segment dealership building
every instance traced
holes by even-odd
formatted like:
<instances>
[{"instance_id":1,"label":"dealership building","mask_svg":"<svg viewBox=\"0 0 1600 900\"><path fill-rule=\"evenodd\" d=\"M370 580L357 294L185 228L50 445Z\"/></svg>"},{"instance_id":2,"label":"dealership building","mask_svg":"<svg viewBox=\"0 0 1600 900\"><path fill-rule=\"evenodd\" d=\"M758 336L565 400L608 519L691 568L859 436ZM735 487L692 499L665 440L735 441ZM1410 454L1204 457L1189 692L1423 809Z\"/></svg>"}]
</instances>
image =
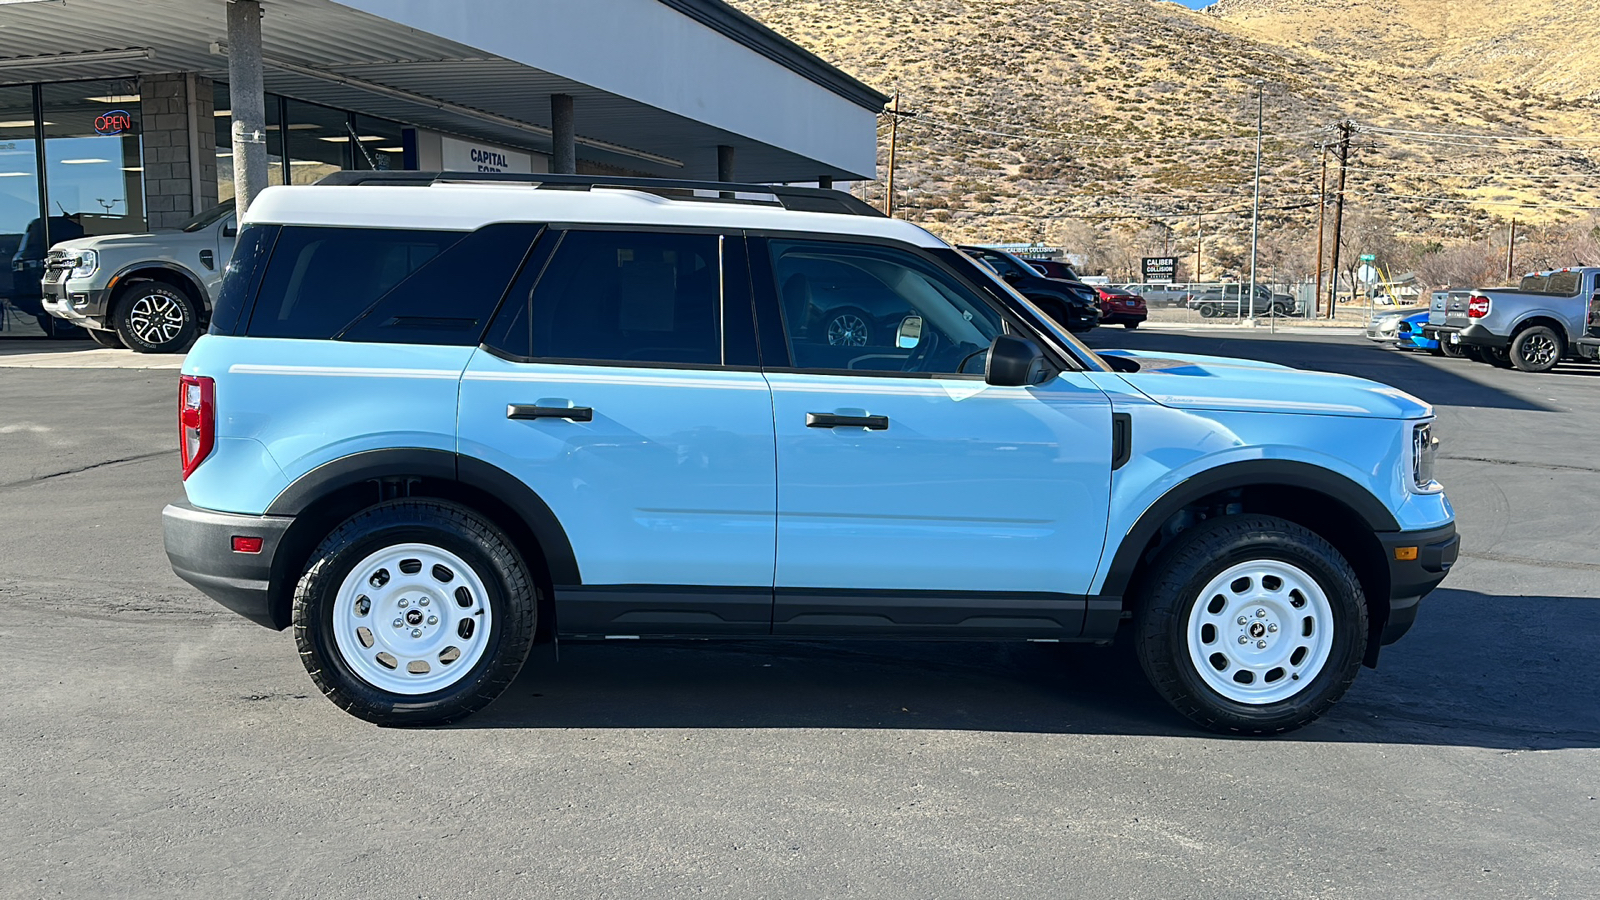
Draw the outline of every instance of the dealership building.
<instances>
[{"instance_id":1,"label":"dealership building","mask_svg":"<svg viewBox=\"0 0 1600 900\"><path fill-rule=\"evenodd\" d=\"M309 184L338 169L404 169L525 173L559 172L773 183L872 179L876 171L876 118L888 98L718 0L5 0L0 12L0 336L36 334L38 269L50 244L73 237L173 227L233 196L243 180L255 188L263 173L235 164L235 153L265 153L264 184Z\"/></svg>"}]
</instances>

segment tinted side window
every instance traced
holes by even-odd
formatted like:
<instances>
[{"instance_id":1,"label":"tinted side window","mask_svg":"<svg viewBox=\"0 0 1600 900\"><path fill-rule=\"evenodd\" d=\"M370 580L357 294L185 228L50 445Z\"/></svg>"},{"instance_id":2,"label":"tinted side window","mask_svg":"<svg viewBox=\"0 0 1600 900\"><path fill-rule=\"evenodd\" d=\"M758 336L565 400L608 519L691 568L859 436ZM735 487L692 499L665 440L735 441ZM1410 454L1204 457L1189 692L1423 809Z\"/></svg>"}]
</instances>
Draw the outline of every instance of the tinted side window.
<instances>
[{"instance_id":1,"label":"tinted side window","mask_svg":"<svg viewBox=\"0 0 1600 900\"><path fill-rule=\"evenodd\" d=\"M967 287L924 259L900 250L870 245L774 240L769 242L774 278L794 366L798 369L903 373L927 375L979 374L983 372L984 354L994 337L1006 329L1001 315Z\"/></svg>"},{"instance_id":2,"label":"tinted side window","mask_svg":"<svg viewBox=\"0 0 1600 900\"><path fill-rule=\"evenodd\" d=\"M490 224L460 239L381 297L339 335L340 340L416 344L476 345L488 321L543 226L524 223Z\"/></svg>"},{"instance_id":3,"label":"tinted side window","mask_svg":"<svg viewBox=\"0 0 1600 900\"><path fill-rule=\"evenodd\" d=\"M719 261L720 237L713 235L588 231L567 231L529 296L514 308L508 301L490 343L513 356L551 360L570 360L617 363L667 363L719 366L723 361L720 328L722 288Z\"/></svg>"},{"instance_id":4,"label":"tinted side window","mask_svg":"<svg viewBox=\"0 0 1600 900\"><path fill-rule=\"evenodd\" d=\"M465 232L284 226L274 249L246 333L258 337L327 339L336 335L378 298L443 250L460 240Z\"/></svg>"},{"instance_id":5,"label":"tinted side window","mask_svg":"<svg viewBox=\"0 0 1600 900\"><path fill-rule=\"evenodd\" d=\"M239 233L232 256L225 267L223 281L215 302L209 331L216 334L234 334L238 327L241 316L254 294L281 227L277 225L249 225Z\"/></svg>"}]
</instances>

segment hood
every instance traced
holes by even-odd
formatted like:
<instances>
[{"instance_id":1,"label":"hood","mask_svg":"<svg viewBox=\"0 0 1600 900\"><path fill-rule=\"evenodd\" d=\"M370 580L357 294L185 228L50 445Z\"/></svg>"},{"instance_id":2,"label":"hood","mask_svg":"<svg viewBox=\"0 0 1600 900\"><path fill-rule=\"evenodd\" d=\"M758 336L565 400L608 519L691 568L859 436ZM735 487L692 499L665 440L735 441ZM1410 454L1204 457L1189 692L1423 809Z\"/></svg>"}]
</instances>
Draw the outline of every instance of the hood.
<instances>
[{"instance_id":1,"label":"hood","mask_svg":"<svg viewBox=\"0 0 1600 900\"><path fill-rule=\"evenodd\" d=\"M51 250L67 250L119 248L129 248L151 246L166 248L191 239L199 239L203 241L206 236L201 232L187 233L174 229L148 233L87 236L58 242L52 245Z\"/></svg>"},{"instance_id":2,"label":"hood","mask_svg":"<svg viewBox=\"0 0 1600 900\"><path fill-rule=\"evenodd\" d=\"M1185 354L1146 354L1109 350L1100 356L1131 360L1139 365L1139 371L1117 373L1125 382L1162 406L1183 409L1304 414L1409 420L1433 415L1432 406L1398 389L1374 381L1343 375L1307 371L1256 361Z\"/></svg>"}]
</instances>

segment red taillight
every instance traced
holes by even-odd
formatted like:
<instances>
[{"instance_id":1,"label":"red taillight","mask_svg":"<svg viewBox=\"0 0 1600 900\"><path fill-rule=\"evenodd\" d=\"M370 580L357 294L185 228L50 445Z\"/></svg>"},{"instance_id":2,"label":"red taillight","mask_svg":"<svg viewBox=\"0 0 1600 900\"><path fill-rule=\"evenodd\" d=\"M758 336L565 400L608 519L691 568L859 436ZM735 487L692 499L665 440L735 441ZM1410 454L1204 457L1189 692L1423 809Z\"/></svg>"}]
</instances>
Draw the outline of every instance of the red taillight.
<instances>
[{"instance_id":1,"label":"red taillight","mask_svg":"<svg viewBox=\"0 0 1600 900\"><path fill-rule=\"evenodd\" d=\"M263 538L255 536L232 536L232 548L234 552L252 554L261 553L263 546Z\"/></svg>"},{"instance_id":2,"label":"red taillight","mask_svg":"<svg viewBox=\"0 0 1600 900\"><path fill-rule=\"evenodd\" d=\"M1481 318L1489 315L1490 303L1489 297L1471 296L1469 300L1467 313L1470 318Z\"/></svg>"},{"instance_id":3,"label":"red taillight","mask_svg":"<svg viewBox=\"0 0 1600 900\"><path fill-rule=\"evenodd\" d=\"M182 474L185 481L213 449L215 436L214 431L215 412L214 381L211 377L182 375L180 381L179 415Z\"/></svg>"}]
</instances>

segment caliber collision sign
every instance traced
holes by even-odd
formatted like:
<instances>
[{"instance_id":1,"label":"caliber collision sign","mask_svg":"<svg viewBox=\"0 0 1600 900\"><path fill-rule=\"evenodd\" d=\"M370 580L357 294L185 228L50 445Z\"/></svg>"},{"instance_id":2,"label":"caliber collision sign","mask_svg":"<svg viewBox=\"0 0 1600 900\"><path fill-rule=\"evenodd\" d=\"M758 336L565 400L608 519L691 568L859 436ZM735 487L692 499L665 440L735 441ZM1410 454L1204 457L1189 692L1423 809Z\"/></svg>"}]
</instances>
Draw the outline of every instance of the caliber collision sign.
<instances>
[{"instance_id":1,"label":"caliber collision sign","mask_svg":"<svg viewBox=\"0 0 1600 900\"><path fill-rule=\"evenodd\" d=\"M1173 282L1175 274L1177 261L1175 257L1142 258L1142 269L1143 281L1147 283L1164 284L1169 284Z\"/></svg>"}]
</instances>

